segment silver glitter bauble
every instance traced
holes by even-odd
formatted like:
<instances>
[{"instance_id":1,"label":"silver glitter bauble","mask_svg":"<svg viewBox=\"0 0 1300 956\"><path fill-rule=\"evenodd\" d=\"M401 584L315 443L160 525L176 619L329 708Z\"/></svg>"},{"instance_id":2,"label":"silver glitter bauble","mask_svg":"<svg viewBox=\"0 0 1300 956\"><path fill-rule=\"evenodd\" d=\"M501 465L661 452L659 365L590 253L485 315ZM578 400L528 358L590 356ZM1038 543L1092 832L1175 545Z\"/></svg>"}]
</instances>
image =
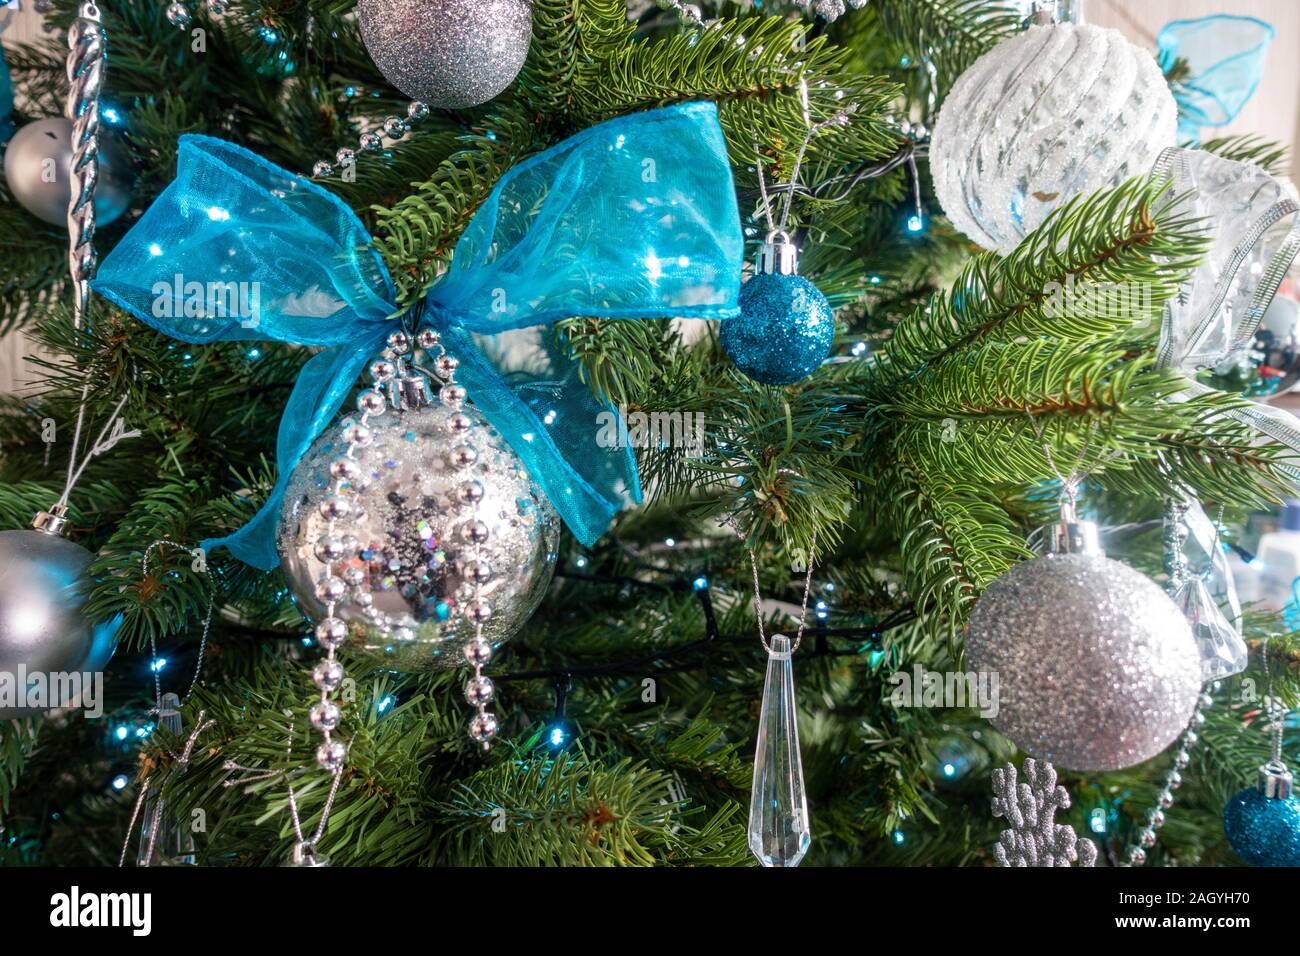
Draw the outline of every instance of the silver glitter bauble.
<instances>
[{"instance_id":1,"label":"silver glitter bauble","mask_svg":"<svg viewBox=\"0 0 1300 956\"><path fill-rule=\"evenodd\" d=\"M497 96L512 83L524 64L532 37L532 8L528 0L359 0L358 18L364 42L377 68L391 84L410 97L435 107L458 108L480 105Z\"/></svg>"},{"instance_id":2,"label":"silver glitter bauble","mask_svg":"<svg viewBox=\"0 0 1300 956\"><path fill-rule=\"evenodd\" d=\"M337 499L347 504L339 509L329 493L330 468L344 447L344 434L357 423L349 417L320 437L295 469L286 490L278 541L284 571L295 599L311 619L320 620L324 608L316 593L326 566L315 554L328 519L323 514L347 513L334 519L336 537L355 540L351 553L335 566L350 586L336 613L349 624L346 645L379 666L406 673L460 666L464 661L462 644L474 634L473 614L490 614L482 628L485 640L498 645L512 636L540 604L554 571L560 523L554 509L504 440L474 408L435 404L402 413L389 409L367 421L371 441L356 451L357 476ZM473 544L471 531L486 529L487 539ZM474 577L480 582L481 607L474 600Z\"/></svg>"},{"instance_id":3,"label":"silver glitter bauble","mask_svg":"<svg viewBox=\"0 0 1300 956\"><path fill-rule=\"evenodd\" d=\"M4 170L7 187L17 203L43 221L66 228L69 201L71 196L70 174L72 125L66 118L58 117L28 123L17 130L5 150ZM101 132L99 176L95 192L96 224L102 227L120 217L130 204L132 177L130 167L110 137Z\"/></svg>"},{"instance_id":4,"label":"silver glitter bauble","mask_svg":"<svg viewBox=\"0 0 1300 956\"><path fill-rule=\"evenodd\" d=\"M1025 752L1075 771L1102 771L1131 767L1161 752L1184 731L1196 705L1201 685L1199 652L1186 619L1160 587L1139 572L1099 554L1067 554L1045 555L1017 565L990 585L972 610L966 639L967 661L974 670L998 676L999 695L993 725Z\"/></svg>"},{"instance_id":5,"label":"silver glitter bauble","mask_svg":"<svg viewBox=\"0 0 1300 956\"><path fill-rule=\"evenodd\" d=\"M1032 27L997 44L962 73L946 97L934 125L929 155L936 195L952 225L982 247L1008 253L1054 209L1073 198L1148 172L1162 149L1175 143L1177 108L1168 85L1150 52L1129 42L1118 31L1090 25L1058 24Z\"/></svg>"},{"instance_id":6,"label":"silver glitter bauble","mask_svg":"<svg viewBox=\"0 0 1300 956\"><path fill-rule=\"evenodd\" d=\"M84 548L54 533L30 529L0 532L0 681L7 683L9 691L19 691L19 673L26 673L28 688L34 675L85 673L101 672L115 652L121 617L96 625L85 616L81 583L93 556ZM39 714L43 709L0 706L0 720Z\"/></svg>"}]
</instances>

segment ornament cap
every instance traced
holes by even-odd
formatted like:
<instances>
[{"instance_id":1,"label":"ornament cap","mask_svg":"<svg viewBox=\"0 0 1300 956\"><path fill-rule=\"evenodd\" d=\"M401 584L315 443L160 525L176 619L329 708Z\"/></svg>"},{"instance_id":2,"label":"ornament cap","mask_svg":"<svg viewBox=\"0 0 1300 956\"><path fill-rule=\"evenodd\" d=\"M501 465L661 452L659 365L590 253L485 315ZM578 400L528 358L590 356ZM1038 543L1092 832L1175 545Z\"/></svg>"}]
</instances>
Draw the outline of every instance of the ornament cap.
<instances>
[{"instance_id":1,"label":"ornament cap","mask_svg":"<svg viewBox=\"0 0 1300 956\"><path fill-rule=\"evenodd\" d=\"M54 536L61 536L68 523L66 516L66 505L54 505L47 511L41 511L37 513L32 522L32 527L37 531Z\"/></svg>"},{"instance_id":2,"label":"ornament cap","mask_svg":"<svg viewBox=\"0 0 1300 956\"><path fill-rule=\"evenodd\" d=\"M432 404L432 400L427 380L424 375L416 373L402 375L393 381L391 385L390 401L394 407L404 411L417 409L426 407Z\"/></svg>"},{"instance_id":3,"label":"ornament cap","mask_svg":"<svg viewBox=\"0 0 1300 956\"><path fill-rule=\"evenodd\" d=\"M1050 25L1063 22L1077 24L1084 24L1083 7L1083 0L1035 0L1031 5L1029 17L1023 22L1023 28L1034 26Z\"/></svg>"},{"instance_id":4,"label":"ornament cap","mask_svg":"<svg viewBox=\"0 0 1300 956\"><path fill-rule=\"evenodd\" d=\"M1047 554L1072 554L1104 556L1104 550L1101 545L1099 530L1096 523L1078 519L1071 515L1063 515L1062 520L1047 526L1044 531L1047 544Z\"/></svg>"},{"instance_id":5,"label":"ornament cap","mask_svg":"<svg viewBox=\"0 0 1300 956\"><path fill-rule=\"evenodd\" d=\"M762 274L796 275L798 270L798 247L789 240L789 236L782 232L776 232L769 235L761 246L756 258L756 272Z\"/></svg>"},{"instance_id":6,"label":"ornament cap","mask_svg":"<svg viewBox=\"0 0 1300 956\"><path fill-rule=\"evenodd\" d=\"M1275 761L1264 765L1259 768L1259 777L1258 784L1260 792L1267 798L1279 800L1288 798L1292 795L1293 783L1293 776L1281 761Z\"/></svg>"}]
</instances>

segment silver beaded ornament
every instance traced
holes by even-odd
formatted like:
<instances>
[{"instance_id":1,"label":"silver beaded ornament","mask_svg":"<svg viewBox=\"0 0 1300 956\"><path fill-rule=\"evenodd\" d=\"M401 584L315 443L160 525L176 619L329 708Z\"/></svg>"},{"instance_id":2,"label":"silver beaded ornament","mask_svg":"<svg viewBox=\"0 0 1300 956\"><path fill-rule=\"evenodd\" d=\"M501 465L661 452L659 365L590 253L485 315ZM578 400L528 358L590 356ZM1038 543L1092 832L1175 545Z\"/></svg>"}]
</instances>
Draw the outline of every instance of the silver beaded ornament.
<instances>
[{"instance_id":1,"label":"silver beaded ornament","mask_svg":"<svg viewBox=\"0 0 1300 956\"><path fill-rule=\"evenodd\" d=\"M1070 517L1049 529L1051 552L1018 565L990 584L971 613L965 649L972 669L999 676L999 701L992 724L1026 753L1076 771L1106 771L1133 766L1161 752L1185 730L1196 706L1201 686L1200 655L1186 618L1159 586L1137 571L1106 557L1099 546L1097 526Z\"/></svg>"},{"instance_id":2,"label":"silver beaded ornament","mask_svg":"<svg viewBox=\"0 0 1300 956\"><path fill-rule=\"evenodd\" d=\"M529 0L359 0L358 19L364 43L379 70L390 83L411 98L442 108L475 107L494 98L514 81L527 57L532 35L532 8Z\"/></svg>"},{"instance_id":3,"label":"silver beaded ornament","mask_svg":"<svg viewBox=\"0 0 1300 956\"><path fill-rule=\"evenodd\" d=\"M391 389L396 408L378 387L362 393L357 403L362 417L348 417L319 438L295 470L287 489L278 536L283 568L299 606L314 620L322 620L327 601L337 607L337 620L317 636L347 646L376 665L407 673L486 663L495 647L512 636L539 604L553 575L559 531L557 514L506 442L466 400L466 390L454 381L456 361L433 342L426 343L441 351L434 363L442 380L435 399L429 394L425 377L385 358L370 366L376 382ZM399 332L398 351L410 350L410 341ZM484 687L476 685L472 698L491 697Z\"/></svg>"}]
</instances>

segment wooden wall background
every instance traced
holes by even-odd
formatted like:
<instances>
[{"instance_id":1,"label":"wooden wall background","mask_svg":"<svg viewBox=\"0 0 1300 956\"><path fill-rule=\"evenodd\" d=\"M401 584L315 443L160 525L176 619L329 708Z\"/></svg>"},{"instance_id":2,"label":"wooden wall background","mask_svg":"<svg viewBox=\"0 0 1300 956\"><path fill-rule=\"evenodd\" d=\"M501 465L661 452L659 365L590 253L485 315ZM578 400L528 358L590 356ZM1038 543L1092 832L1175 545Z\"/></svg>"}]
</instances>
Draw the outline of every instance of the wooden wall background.
<instances>
[{"instance_id":1,"label":"wooden wall background","mask_svg":"<svg viewBox=\"0 0 1300 956\"><path fill-rule=\"evenodd\" d=\"M1300 0L1088 0L1085 10L1086 21L1118 29L1135 42L1154 50L1156 33L1170 20L1224 13L1253 16L1271 23L1277 30L1260 87L1232 125L1224 129L1228 133L1255 132L1290 145L1293 156L1300 156ZM0 338L0 393L20 392L30 385L36 371L23 358L34 350L32 344L20 331ZM3 37L5 45L21 44L43 36L40 15L33 11L31 0L16 0L20 8ZM157 0L161 11L168 0Z\"/></svg>"}]
</instances>

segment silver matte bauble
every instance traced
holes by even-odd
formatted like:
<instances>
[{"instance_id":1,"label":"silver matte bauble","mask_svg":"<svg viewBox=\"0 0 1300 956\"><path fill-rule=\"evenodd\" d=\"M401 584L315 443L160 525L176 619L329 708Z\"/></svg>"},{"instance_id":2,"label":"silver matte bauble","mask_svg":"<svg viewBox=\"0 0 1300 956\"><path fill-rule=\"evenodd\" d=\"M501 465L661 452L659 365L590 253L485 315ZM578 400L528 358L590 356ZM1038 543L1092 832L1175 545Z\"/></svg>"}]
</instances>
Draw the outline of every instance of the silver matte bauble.
<instances>
[{"instance_id":1,"label":"silver matte bauble","mask_svg":"<svg viewBox=\"0 0 1300 956\"><path fill-rule=\"evenodd\" d=\"M1257 328L1251 353L1255 372L1260 381L1260 389L1249 391L1250 397L1257 398L1264 394L1280 394L1291 390L1300 379L1300 301L1278 294L1265 311Z\"/></svg>"},{"instance_id":2,"label":"silver matte bauble","mask_svg":"<svg viewBox=\"0 0 1300 956\"><path fill-rule=\"evenodd\" d=\"M0 685L0 720L43 713L44 708L4 707L5 696L21 689L19 675L26 673L25 686L31 690L33 678L49 682L50 675L100 672L115 652L121 617L96 625L85 616L82 587L85 571L94 556L86 549L54 533L29 529L0 531Z\"/></svg>"},{"instance_id":3,"label":"silver matte bauble","mask_svg":"<svg viewBox=\"0 0 1300 956\"><path fill-rule=\"evenodd\" d=\"M352 550L334 567L349 589L335 611L349 625L345 645L376 665L402 672L418 672L462 665L464 644L474 633L474 618L491 606L482 630L485 640L497 645L511 637L539 605L554 572L559 531L557 514L510 447L473 407L435 404L401 413L390 409L368 420L369 440L354 453L359 467L337 500L329 492L330 466L339 459L347 434L356 438L355 421L349 417L320 437L295 469L287 487L279 532L282 566L299 606L315 621L325 609L316 593L326 566L316 553L328 520L334 520L334 535ZM473 600L476 580L482 602Z\"/></svg>"},{"instance_id":4,"label":"silver matte bauble","mask_svg":"<svg viewBox=\"0 0 1300 956\"><path fill-rule=\"evenodd\" d=\"M1034 27L1000 42L964 71L945 98L934 126L929 154L936 195L952 225L982 247L1008 253L1055 209L1073 198L1116 184L1129 177L1147 174L1160 151L1175 142L1177 106L1152 53L1129 42L1117 31L1096 26L1060 23Z\"/></svg>"},{"instance_id":5,"label":"silver matte bauble","mask_svg":"<svg viewBox=\"0 0 1300 956\"><path fill-rule=\"evenodd\" d=\"M494 98L512 83L525 62L532 36L532 8L528 0L359 0L358 18L364 43L378 69L392 85L414 99L435 107L454 108L477 106Z\"/></svg>"},{"instance_id":6,"label":"silver matte bauble","mask_svg":"<svg viewBox=\"0 0 1300 956\"><path fill-rule=\"evenodd\" d=\"M1160 753L1186 729L1202 687L1199 652L1186 619L1160 587L1139 572L1100 554L1064 554L1044 555L1015 566L988 586L971 613L966 641L968 667L982 674L997 675L998 697L991 723L1026 753L1077 771L1106 771L1133 766Z\"/></svg>"},{"instance_id":7,"label":"silver matte bauble","mask_svg":"<svg viewBox=\"0 0 1300 956\"><path fill-rule=\"evenodd\" d=\"M70 166L72 151L72 123L65 118L58 117L31 122L18 129L5 150L4 169L6 183L16 202L39 219L51 224L66 227L69 201L71 197ZM130 167L107 135L101 131L99 176L95 192L96 225L103 227L120 217L130 204L132 179Z\"/></svg>"}]
</instances>

